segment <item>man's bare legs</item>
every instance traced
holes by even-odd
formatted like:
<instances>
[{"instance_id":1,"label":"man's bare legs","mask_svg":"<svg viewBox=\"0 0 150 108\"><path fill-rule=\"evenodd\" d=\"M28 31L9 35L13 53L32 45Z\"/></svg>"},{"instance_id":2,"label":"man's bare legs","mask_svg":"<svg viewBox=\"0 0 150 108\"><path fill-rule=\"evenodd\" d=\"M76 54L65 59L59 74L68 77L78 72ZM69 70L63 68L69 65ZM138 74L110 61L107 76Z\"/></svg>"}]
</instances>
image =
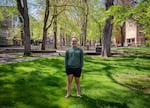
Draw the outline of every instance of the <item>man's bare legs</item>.
<instances>
[{"instance_id":1,"label":"man's bare legs","mask_svg":"<svg viewBox=\"0 0 150 108\"><path fill-rule=\"evenodd\" d=\"M80 94L80 77L75 77L76 86L77 96L77 97L81 97Z\"/></svg>"},{"instance_id":2,"label":"man's bare legs","mask_svg":"<svg viewBox=\"0 0 150 108\"><path fill-rule=\"evenodd\" d=\"M65 97L66 98L70 96L71 94L71 89L73 78L73 74L69 74L67 77L68 82L67 83L67 93Z\"/></svg>"}]
</instances>

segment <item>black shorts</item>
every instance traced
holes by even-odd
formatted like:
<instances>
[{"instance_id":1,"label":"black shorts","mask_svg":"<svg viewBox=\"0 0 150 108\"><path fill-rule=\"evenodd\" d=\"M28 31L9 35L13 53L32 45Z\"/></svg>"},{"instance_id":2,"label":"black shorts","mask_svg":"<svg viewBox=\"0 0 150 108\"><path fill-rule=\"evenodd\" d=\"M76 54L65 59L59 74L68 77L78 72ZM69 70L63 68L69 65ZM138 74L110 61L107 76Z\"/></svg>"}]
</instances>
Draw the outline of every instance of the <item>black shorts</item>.
<instances>
[{"instance_id":1,"label":"black shorts","mask_svg":"<svg viewBox=\"0 0 150 108\"><path fill-rule=\"evenodd\" d=\"M82 69L80 68L66 68L66 73L67 75L72 74L74 75L72 76L79 77L81 76L81 73Z\"/></svg>"}]
</instances>

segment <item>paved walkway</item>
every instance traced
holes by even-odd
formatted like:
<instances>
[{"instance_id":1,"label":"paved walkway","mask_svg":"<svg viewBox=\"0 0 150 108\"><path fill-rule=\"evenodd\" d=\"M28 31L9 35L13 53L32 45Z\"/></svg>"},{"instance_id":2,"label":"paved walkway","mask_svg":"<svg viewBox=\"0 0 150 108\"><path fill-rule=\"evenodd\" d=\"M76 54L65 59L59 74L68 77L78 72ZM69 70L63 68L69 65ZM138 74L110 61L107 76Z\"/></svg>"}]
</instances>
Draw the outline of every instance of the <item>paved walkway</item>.
<instances>
[{"instance_id":1,"label":"paved walkway","mask_svg":"<svg viewBox=\"0 0 150 108\"><path fill-rule=\"evenodd\" d=\"M23 57L23 47L19 47L16 46L12 47L1 47L0 50L0 64L6 64L15 62L26 61L33 60L41 58L44 58L52 56L64 56L65 52L65 49L60 49L60 48L54 52L48 53L50 52L42 53L43 52L38 53L34 53L33 52L32 57ZM84 51L84 53L95 53L95 51L93 50L88 50ZM35 47L33 48L32 46L32 50L39 50L39 48ZM9 53L12 52L14 53Z\"/></svg>"},{"instance_id":2,"label":"paved walkway","mask_svg":"<svg viewBox=\"0 0 150 108\"><path fill-rule=\"evenodd\" d=\"M0 64L6 64L15 62L26 61L33 60L41 58L46 58L52 56L64 56L65 52L64 50L57 50L56 52L50 53L34 53L33 52L32 57L23 57L23 53L0 53ZM86 53L91 53L92 55L93 51L83 51Z\"/></svg>"},{"instance_id":3,"label":"paved walkway","mask_svg":"<svg viewBox=\"0 0 150 108\"><path fill-rule=\"evenodd\" d=\"M44 58L52 56L59 56L59 54L57 53L43 53L45 54L41 53L32 54L32 57L23 57L23 53L6 53L8 54L4 53L6 54L0 54L0 64L6 64L15 62L26 61L33 60L41 58Z\"/></svg>"}]
</instances>

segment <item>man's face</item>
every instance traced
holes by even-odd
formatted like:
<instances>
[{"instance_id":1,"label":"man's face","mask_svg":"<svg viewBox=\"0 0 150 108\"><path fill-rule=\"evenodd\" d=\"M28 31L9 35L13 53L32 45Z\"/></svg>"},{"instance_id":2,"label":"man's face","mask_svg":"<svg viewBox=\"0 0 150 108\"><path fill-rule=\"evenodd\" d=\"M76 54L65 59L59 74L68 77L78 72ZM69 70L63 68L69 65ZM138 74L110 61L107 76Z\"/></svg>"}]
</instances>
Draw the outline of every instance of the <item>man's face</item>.
<instances>
[{"instance_id":1,"label":"man's face","mask_svg":"<svg viewBox=\"0 0 150 108\"><path fill-rule=\"evenodd\" d=\"M72 38L72 44L73 46L77 46L77 42L78 42L76 38Z\"/></svg>"}]
</instances>

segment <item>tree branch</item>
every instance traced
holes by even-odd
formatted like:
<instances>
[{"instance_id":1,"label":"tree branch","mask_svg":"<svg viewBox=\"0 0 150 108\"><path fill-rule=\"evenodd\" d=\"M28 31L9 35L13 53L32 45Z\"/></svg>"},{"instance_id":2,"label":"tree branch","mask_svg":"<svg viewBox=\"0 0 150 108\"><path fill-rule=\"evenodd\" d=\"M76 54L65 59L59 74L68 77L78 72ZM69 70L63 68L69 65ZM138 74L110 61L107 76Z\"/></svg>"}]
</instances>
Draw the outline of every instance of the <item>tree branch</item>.
<instances>
[{"instance_id":1,"label":"tree branch","mask_svg":"<svg viewBox=\"0 0 150 108\"><path fill-rule=\"evenodd\" d=\"M62 7L66 6L71 7L77 7L83 9L85 9L81 6L75 5L55 5L55 7ZM52 7L53 7L53 6L52 5Z\"/></svg>"},{"instance_id":2,"label":"tree branch","mask_svg":"<svg viewBox=\"0 0 150 108\"><path fill-rule=\"evenodd\" d=\"M24 18L24 13L23 15L24 11L24 8L21 3L21 0L16 0L18 9L22 17Z\"/></svg>"},{"instance_id":3,"label":"tree branch","mask_svg":"<svg viewBox=\"0 0 150 108\"><path fill-rule=\"evenodd\" d=\"M46 7L45 12L44 23L44 27L46 30L46 27L49 15L49 0L46 0Z\"/></svg>"},{"instance_id":4,"label":"tree branch","mask_svg":"<svg viewBox=\"0 0 150 108\"><path fill-rule=\"evenodd\" d=\"M54 19L54 14L53 16L50 23L46 28L47 31L51 26Z\"/></svg>"}]
</instances>

